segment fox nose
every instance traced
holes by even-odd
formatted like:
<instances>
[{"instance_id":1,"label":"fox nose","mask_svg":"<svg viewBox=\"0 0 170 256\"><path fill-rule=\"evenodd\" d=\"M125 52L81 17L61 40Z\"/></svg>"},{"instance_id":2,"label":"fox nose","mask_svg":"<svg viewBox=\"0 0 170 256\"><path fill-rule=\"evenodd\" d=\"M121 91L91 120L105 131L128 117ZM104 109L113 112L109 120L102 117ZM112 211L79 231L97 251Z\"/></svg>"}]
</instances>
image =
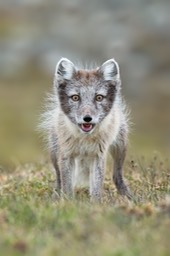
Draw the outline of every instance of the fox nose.
<instances>
[{"instance_id":1,"label":"fox nose","mask_svg":"<svg viewBox=\"0 0 170 256\"><path fill-rule=\"evenodd\" d=\"M92 120L91 116L87 115L83 118L84 121L88 123L92 121Z\"/></svg>"}]
</instances>

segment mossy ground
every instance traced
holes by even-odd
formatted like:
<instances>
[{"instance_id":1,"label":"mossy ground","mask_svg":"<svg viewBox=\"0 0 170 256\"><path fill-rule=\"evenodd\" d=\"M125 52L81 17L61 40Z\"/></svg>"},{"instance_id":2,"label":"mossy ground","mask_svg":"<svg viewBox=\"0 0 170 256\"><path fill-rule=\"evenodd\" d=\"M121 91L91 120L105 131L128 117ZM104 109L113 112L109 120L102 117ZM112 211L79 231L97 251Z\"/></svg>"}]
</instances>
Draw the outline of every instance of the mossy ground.
<instances>
[{"instance_id":1,"label":"mossy ground","mask_svg":"<svg viewBox=\"0 0 170 256\"><path fill-rule=\"evenodd\" d=\"M55 174L51 171L51 167L48 163L34 164L27 164L18 166L14 172L7 174L5 170L1 170L0 175L0 255L8 255L12 256L16 255L40 255L44 256L49 255L103 255L130 256L143 255L147 256L156 255L166 256L170 255L170 245L169 241L170 233L170 185L169 181L170 177L170 172L168 159L162 159L158 156L154 155L152 159L148 160L143 157L136 159L129 157L125 163L126 177L131 188L135 195L135 202L131 202L117 194L116 190L110 179L110 169L108 165L108 172L104 186L104 201L102 205L95 205L90 203L88 195L83 191L79 191L77 199L73 201L66 200L62 201L57 200L53 191L55 179Z\"/></svg>"}]
</instances>

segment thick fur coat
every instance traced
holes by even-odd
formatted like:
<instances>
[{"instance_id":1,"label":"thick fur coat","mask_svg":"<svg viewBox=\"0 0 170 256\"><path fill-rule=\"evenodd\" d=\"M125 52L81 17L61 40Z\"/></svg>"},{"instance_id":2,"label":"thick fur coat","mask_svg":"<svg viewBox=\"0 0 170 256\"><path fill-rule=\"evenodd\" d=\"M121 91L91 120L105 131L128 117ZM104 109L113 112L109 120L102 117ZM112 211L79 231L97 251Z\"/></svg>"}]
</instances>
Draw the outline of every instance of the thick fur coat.
<instances>
[{"instance_id":1,"label":"thick fur coat","mask_svg":"<svg viewBox=\"0 0 170 256\"><path fill-rule=\"evenodd\" d=\"M105 172L106 157L109 150L114 159L114 167L113 178L118 190L121 194L131 198L131 193L124 181L123 174L123 165L126 152L128 132L128 120L125 105L122 100L121 95L121 84L119 66L114 59L107 60L102 66L92 70L82 70L75 67L73 63L66 58L62 58L58 63L56 67L52 100L52 104L49 110L43 116L43 121L41 126L48 132L48 141L52 162L56 171L57 177L57 190L62 196L73 197L76 188L88 186L92 201L102 202L102 189Z\"/></svg>"}]
</instances>

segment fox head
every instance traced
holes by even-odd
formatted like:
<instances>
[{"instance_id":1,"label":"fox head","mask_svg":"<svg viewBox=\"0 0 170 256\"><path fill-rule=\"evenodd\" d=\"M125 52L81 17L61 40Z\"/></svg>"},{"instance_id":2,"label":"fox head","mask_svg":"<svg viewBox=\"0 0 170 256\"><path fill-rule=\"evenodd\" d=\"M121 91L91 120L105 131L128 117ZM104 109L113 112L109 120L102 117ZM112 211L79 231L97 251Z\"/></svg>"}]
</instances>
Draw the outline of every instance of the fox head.
<instances>
[{"instance_id":1,"label":"fox head","mask_svg":"<svg viewBox=\"0 0 170 256\"><path fill-rule=\"evenodd\" d=\"M120 78L119 67L117 63L113 58L105 62L99 67L95 69L91 70L83 70L79 69L69 60L63 57L57 64L55 74L54 86L57 93L59 99L59 103L62 110L71 121L73 123L84 133L91 133L99 123L101 123L105 117L109 114L113 106L120 89Z\"/></svg>"}]
</instances>

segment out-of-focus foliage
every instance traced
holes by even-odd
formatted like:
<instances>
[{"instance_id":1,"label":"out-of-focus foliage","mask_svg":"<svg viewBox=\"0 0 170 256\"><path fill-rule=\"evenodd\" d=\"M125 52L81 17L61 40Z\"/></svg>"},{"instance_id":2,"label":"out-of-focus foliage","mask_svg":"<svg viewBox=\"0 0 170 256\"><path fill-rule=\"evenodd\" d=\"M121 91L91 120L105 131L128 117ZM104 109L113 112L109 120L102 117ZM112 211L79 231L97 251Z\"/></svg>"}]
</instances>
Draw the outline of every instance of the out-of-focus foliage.
<instances>
[{"instance_id":1,"label":"out-of-focus foliage","mask_svg":"<svg viewBox=\"0 0 170 256\"><path fill-rule=\"evenodd\" d=\"M79 64L95 63L99 64L109 58L113 57L120 63L123 85L123 92L130 108L133 122L131 144L132 149L141 151L145 153L156 149L166 153L170 148L170 119L169 115L170 105L170 35L169 31L170 23L169 15L170 7L170 0L154 1L132 0L94 0L90 1L76 0L69 1L21 0L7 0L0 3L0 164L16 164L20 161L38 160L42 153L38 143L35 129L45 93L51 87L55 66L60 57L65 56Z\"/></svg>"}]
</instances>

